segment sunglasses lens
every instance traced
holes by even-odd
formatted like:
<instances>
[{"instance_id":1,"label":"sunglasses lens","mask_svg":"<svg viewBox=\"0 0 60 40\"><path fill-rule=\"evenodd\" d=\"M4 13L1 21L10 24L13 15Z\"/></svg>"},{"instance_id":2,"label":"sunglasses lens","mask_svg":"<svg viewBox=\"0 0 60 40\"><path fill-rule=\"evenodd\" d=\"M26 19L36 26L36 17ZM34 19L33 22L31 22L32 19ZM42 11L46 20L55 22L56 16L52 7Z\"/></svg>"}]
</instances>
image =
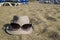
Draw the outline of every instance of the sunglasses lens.
<instances>
[{"instance_id":1,"label":"sunglasses lens","mask_svg":"<svg viewBox=\"0 0 60 40\"><path fill-rule=\"evenodd\" d=\"M25 30L29 29L31 26L32 28L32 24L24 24L21 28Z\"/></svg>"},{"instance_id":2,"label":"sunglasses lens","mask_svg":"<svg viewBox=\"0 0 60 40\"><path fill-rule=\"evenodd\" d=\"M12 28L15 29L19 29L20 27L20 25L16 23L11 23Z\"/></svg>"}]
</instances>

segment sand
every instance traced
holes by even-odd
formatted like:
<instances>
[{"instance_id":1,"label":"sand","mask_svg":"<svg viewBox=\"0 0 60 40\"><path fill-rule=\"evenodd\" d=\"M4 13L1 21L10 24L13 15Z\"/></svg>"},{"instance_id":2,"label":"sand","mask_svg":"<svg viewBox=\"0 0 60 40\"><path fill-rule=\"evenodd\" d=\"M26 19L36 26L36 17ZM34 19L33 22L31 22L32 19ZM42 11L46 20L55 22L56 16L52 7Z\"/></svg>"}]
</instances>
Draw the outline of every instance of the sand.
<instances>
[{"instance_id":1,"label":"sand","mask_svg":"<svg viewBox=\"0 0 60 40\"><path fill-rule=\"evenodd\" d=\"M31 2L27 5L21 5L13 7L7 6L1 6L0 9L0 40L60 40L60 5L58 4L41 4L34 2L33 3ZM23 16L29 16L30 20L33 25L34 29L33 33L32 33L28 35L27 34L25 35L26 34L18 35L9 35L4 32L4 30L2 30L3 25L7 23L11 23L10 22L14 15Z\"/></svg>"}]
</instances>

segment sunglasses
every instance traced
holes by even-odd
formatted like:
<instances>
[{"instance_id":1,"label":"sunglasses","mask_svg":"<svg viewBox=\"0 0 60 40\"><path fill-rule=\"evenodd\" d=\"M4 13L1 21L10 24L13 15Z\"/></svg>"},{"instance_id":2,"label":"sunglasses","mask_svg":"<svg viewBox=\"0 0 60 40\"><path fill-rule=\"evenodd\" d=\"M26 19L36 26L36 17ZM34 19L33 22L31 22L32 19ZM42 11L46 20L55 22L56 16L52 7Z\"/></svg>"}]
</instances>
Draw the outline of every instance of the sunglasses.
<instances>
[{"instance_id":1,"label":"sunglasses","mask_svg":"<svg viewBox=\"0 0 60 40\"><path fill-rule=\"evenodd\" d=\"M21 26L19 24L15 23L10 23L12 24L5 24L4 26L5 28L4 29L12 31L14 30L14 31L19 29L20 28L24 30L26 30L30 28L31 26L32 28L32 24L25 24Z\"/></svg>"}]
</instances>

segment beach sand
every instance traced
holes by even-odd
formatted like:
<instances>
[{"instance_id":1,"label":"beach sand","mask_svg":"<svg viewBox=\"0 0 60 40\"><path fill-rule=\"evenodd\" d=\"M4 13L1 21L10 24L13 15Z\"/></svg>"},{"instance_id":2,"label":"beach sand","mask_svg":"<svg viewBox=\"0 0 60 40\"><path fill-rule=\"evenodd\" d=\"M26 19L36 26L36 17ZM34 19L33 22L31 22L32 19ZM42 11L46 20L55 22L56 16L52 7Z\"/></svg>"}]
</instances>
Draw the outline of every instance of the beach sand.
<instances>
[{"instance_id":1,"label":"beach sand","mask_svg":"<svg viewBox=\"0 0 60 40\"><path fill-rule=\"evenodd\" d=\"M39 3L41 4L35 2L31 3L33 2L29 3L28 5L21 5L13 7L7 6L1 6L0 9L0 40L60 40L60 5L56 4L43 4ZM34 29L32 33L27 35L24 34L20 35L9 35L4 32L4 30L2 30L3 25L7 23L11 23L10 22L14 15L23 16L29 16L30 20L33 25Z\"/></svg>"}]
</instances>

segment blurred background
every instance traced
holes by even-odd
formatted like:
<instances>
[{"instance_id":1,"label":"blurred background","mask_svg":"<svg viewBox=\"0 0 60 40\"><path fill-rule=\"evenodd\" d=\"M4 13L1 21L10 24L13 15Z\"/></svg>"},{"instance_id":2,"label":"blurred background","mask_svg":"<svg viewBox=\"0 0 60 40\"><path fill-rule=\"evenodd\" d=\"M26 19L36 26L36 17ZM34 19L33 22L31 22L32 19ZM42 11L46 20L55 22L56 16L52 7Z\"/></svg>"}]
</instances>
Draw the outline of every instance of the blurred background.
<instances>
[{"instance_id":1,"label":"blurred background","mask_svg":"<svg viewBox=\"0 0 60 40\"><path fill-rule=\"evenodd\" d=\"M20 5L11 7L9 6L1 6L0 9L0 40L60 40L60 4L46 4L35 2L29 2L29 4L27 5ZM23 35L25 34L19 35L10 35L6 34L4 30L2 28L4 24L9 23L10 23L10 22L14 15L21 16L26 16L27 15L30 19L30 20L33 25L34 29L33 33L32 33L28 35ZM29 0L32 1L36 1L34 0Z\"/></svg>"}]
</instances>

